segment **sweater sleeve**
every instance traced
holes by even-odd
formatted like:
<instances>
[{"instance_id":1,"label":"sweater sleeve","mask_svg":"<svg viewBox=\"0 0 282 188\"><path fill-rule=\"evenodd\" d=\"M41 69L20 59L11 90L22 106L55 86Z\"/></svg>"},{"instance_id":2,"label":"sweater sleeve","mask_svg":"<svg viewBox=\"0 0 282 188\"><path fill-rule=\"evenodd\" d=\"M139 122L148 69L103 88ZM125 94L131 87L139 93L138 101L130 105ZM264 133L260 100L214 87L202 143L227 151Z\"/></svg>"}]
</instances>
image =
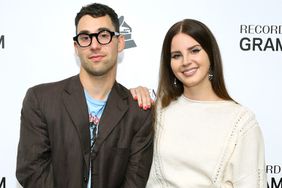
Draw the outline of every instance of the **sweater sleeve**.
<instances>
[{"instance_id":1,"label":"sweater sleeve","mask_svg":"<svg viewBox=\"0 0 282 188\"><path fill-rule=\"evenodd\" d=\"M227 188L227 187L240 188L266 188L267 178L266 180L265 165L264 143L261 130L255 118L254 114L248 111L238 120L238 136L236 141L234 150L226 167L224 174L224 179L222 187Z\"/></svg>"}]
</instances>

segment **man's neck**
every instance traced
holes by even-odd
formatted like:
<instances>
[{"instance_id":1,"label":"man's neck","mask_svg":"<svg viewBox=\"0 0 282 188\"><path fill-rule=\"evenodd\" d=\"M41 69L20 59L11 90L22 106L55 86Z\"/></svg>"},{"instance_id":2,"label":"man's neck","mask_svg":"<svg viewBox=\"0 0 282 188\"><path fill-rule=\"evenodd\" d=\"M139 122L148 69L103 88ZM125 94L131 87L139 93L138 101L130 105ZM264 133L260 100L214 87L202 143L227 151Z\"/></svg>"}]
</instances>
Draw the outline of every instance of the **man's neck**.
<instances>
[{"instance_id":1,"label":"man's neck","mask_svg":"<svg viewBox=\"0 0 282 188\"><path fill-rule=\"evenodd\" d=\"M83 87L91 97L98 100L102 100L105 99L108 94L111 90L113 86L115 81L114 77L102 77L92 76L81 74L80 75L80 80L83 86Z\"/></svg>"}]
</instances>

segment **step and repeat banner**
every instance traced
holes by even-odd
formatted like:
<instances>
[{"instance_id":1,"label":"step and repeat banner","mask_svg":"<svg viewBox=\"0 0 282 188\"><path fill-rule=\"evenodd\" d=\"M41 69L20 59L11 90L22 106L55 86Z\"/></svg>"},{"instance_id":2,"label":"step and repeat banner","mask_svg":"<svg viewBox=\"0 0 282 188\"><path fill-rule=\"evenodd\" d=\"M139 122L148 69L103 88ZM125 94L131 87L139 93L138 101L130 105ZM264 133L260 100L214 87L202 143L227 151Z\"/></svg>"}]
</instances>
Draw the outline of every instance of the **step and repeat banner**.
<instances>
[{"instance_id":1,"label":"step and repeat banner","mask_svg":"<svg viewBox=\"0 0 282 188\"><path fill-rule=\"evenodd\" d=\"M202 0L198 1L182 0L165 1L161 0L152 1L148 0L139 1L125 0L109 0L100 2L108 5L115 9L119 16L121 32L126 36L126 48L120 56L117 80L129 88L142 85L155 90L157 89L159 61L162 42L165 34L171 25L177 21L187 18L198 19L207 25L217 38L221 50L224 66L224 73L228 90L234 99L254 111L262 129L265 141L266 157L266 167L269 188L282 188L282 152L281 148L282 118L282 24L281 16L282 0L270 0L266 2L261 0L238 0L233 2L222 0ZM38 0L0 0L0 85L1 89L0 96L0 123L0 188L21 188L15 177L16 159L20 125L20 112L23 98L28 88L39 83L57 81L78 73L79 69L73 46L72 38L75 34L74 18L81 6L94 2L81 0L50 0L46 1Z\"/></svg>"}]
</instances>

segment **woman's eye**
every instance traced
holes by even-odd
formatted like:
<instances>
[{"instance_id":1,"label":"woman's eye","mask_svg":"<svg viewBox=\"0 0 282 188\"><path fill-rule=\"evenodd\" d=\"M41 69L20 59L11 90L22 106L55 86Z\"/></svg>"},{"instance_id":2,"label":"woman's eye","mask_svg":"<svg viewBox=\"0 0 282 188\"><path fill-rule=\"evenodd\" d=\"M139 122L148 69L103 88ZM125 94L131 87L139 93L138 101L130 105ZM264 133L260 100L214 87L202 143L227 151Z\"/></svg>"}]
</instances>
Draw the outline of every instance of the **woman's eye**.
<instances>
[{"instance_id":1,"label":"woman's eye","mask_svg":"<svg viewBox=\"0 0 282 188\"><path fill-rule=\"evenodd\" d=\"M191 50L191 53L194 54L199 53L201 49L199 48L195 48Z\"/></svg>"},{"instance_id":2,"label":"woman's eye","mask_svg":"<svg viewBox=\"0 0 282 188\"><path fill-rule=\"evenodd\" d=\"M177 59L182 56L179 54L174 54L170 56L172 57L170 58L175 59Z\"/></svg>"}]
</instances>

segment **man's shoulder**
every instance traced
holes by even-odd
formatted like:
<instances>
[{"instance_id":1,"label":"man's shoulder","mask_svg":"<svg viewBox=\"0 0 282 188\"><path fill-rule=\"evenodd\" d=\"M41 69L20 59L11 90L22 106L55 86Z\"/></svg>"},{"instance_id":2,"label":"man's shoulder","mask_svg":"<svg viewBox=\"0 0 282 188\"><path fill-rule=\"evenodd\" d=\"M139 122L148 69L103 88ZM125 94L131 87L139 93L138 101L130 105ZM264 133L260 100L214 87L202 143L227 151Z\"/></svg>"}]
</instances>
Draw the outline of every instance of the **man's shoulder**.
<instances>
[{"instance_id":1,"label":"man's shoulder","mask_svg":"<svg viewBox=\"0 0 282 188\"><path fill-rule=\"evenodd\" d=\"M61 92L69 90L67 89L75 86L72 85L80 85L78 84L73 84L75 83L79 83L79 77L76 75L65 79L53 82L43 83L30 87L27 91L27 95L31 94L36 96L40 98L42 97L43 98L47 97L48 98L54 98L55 100L56 96L62 95L60 94L63 93Z\"/></svg>"},{"instance_id":2,"label":"man's shoulder","mask_svg":"<svg viewBox=\"0 0 282 188\"><path fill-rule=\"evenodd\" d=\"M144 108L140 108L136 99L135 101L133 97L131 94L130 90L121 84L120 83L116 83L118 84L118 89L119 87L120 92L122 92L124 97L127 101L129 108L130 113L131 113L144 118L145 117L150 114L151 114L151 109L145 110L142 109Z\"/></svg>"},{"instance_id":3,"label":"man's shoulder","mask_svg":"<svg viewBox=\"0 0 282 188\"><path fill-rule=\"evenodd\" d=\"M72 76L64 79L62 80L51 82L44 83L38 84L29 88L29 90L42 91L42 90L45 91L60 90L60 88L65 88L66 84L67 85L73 80L77 78L77 74L76 76Z\"/></svg>"}]
</instances>

